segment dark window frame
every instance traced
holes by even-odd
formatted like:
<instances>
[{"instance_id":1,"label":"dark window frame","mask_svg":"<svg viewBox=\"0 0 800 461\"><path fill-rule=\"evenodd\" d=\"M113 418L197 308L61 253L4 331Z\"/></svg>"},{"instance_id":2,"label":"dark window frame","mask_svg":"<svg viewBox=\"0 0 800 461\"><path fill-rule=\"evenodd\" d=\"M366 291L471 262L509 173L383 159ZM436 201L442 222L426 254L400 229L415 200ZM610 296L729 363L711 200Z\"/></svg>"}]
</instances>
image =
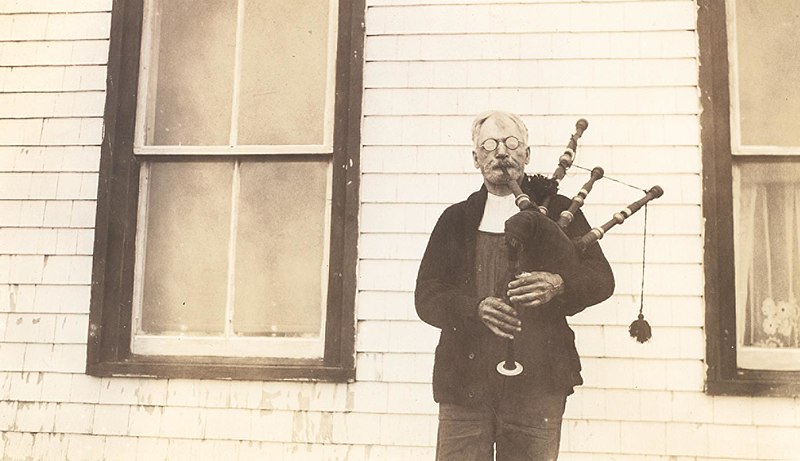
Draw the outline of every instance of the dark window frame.
<instances>
[{"instance_id":1,"label":"dark window frame","mask_svg":"<svg viewBox=\"0 0 800 461\"><path fill-rule=\"evenodd\" d=\"M98 191L86 369L87 374L98 376L136 376L178 378L228 378L232 379L353 381L355 377L355 311L360 163L360 124L362 95L365 0L340 0L336 72L333 161L333 188L329 282L324 356L320 359L289 359L267 358L146 356L133 355L130 350L133 283L140 161L134 156L133 149L143 15L143 0L113 2L104 124ZM164 160L179 160L168 156Z\"/></svg>"},{"instance_id":2,"label":"dark window frame","mask_svg":"<svg viewBox=\"0 0 800 461\"><path fill-rule=\"evenodd\" d=\"M698 0L698 28L700 51L699 82L703 111L700 117L703 171L703 206L705 225L704 253L706 313L706 360L708 365L706 391L710 395L782 396L800 396L800 371L778 371L741 369L737 367L735 285L732 180L732 159L730 129L730 97L727 29L725 0Z\"/></svg>"}]
</instances>

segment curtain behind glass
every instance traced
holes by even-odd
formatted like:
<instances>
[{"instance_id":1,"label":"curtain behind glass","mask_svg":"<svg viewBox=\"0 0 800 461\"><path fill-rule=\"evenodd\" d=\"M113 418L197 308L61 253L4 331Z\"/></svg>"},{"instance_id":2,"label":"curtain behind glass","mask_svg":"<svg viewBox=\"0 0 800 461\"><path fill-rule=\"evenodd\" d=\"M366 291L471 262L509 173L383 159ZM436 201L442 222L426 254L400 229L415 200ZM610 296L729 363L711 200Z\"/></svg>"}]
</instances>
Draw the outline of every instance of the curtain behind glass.
<instances>
[{"instance_id":1,"label":"curtain behind glass","mask_svg":"<svg viewBox=\"0 0 800 461\"><path fill-rule=\"evenodd\" d=\"M800 290L800 189L798 166L769 163L742 165L737 169L738 195L736 202L734 219L736 263L737 341L739 345L763 348L800 348L800 312L796 295Z\"/></svg>"}]
</instances>

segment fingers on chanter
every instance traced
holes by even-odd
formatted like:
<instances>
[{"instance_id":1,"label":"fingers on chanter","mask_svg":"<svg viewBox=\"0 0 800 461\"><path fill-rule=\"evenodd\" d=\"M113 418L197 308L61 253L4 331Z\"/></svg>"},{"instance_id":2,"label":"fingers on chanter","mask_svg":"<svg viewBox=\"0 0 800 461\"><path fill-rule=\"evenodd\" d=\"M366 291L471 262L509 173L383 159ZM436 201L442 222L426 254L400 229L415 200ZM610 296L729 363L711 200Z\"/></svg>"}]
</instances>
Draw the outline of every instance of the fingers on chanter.
<instances>
[{"instance_id":1,"label":"fingers on chanter","mask_svg":"<svg viewBox=\"0 0 800 461\"><path fill-rule=\"evenodd\" d=\"M498 299L492 301L491 307L500 312L508 316L515 317L519 316L514 308L505 303Z\"/></svg>"},{"instance_id":2,"label":"fingers on chanter","mask_svg":"<svg viewBox=\"0 0 800 461\"><path fill-rule=\"evenodd\" d=\"M511 334L521 331L521 327L515 323L513 323L494 317L489 317L488 320L491 324L503 331L504 333Z\"/></svg>"},{"instance_id":3,"label":"fingers on chanter","mask_svg":"<svg viewBox=\"0 0 800 461\"><path fill-rule=\"evenodd\" d=\"M500 336L506 338L513 339L513 335L514 331L510 326L503 322L493 317L487 315L483 317L483 322L495 335Z\"/></svg>"},{"instance_id":4,"label":"fingers on chanter","mask_svg":"<svg viewBox=\"0 0 800 461\"><path fill-rule=\"evenodd\" d=\"M537 300L544 293L541 291L537 291L533 292L529 292L516 294L512 294L510 297L511 302L518 305L522 304L526 304Z\"/></svg>"}]
</instances>

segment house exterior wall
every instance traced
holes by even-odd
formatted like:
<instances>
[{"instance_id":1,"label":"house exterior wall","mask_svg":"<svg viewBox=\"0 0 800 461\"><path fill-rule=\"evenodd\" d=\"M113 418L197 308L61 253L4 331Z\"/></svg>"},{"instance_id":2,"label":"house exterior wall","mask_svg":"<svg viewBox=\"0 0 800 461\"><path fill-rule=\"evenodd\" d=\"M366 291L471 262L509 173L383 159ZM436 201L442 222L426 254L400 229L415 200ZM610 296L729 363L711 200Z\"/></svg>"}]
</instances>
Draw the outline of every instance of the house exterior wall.
<instances>
[{"instance_id":1,"label":"house exterior wall","mask_svg":"<svg viewBox=\"0 0 800 461\"><path fill-rule=\"evenodd\" d=\"M437 331L418 320L413 307L413 281L428 235L442 209L480 186L481 178L471 164L469 128L473 115L491 107L522 113L531 131L533 171L551 172L579 116L590 120L575 162L586 167L603 166L608 175L645 188L659 183L667 193L649 208L644 312L654 327L654 338L644 346L628 338L627 326L638 312L641 271L643 212L611 232L601 242L616 274L618 289L611 299L571 319L583 359L585 384L568 400L560 460L632 460L793 459L800 434L800 404L793 398L712 397L704 394L705 358L698 60L696 4L689 0L550 1L460 0L367 0L361 166L362 172L357 311L357 375L353 384L90 377L84 374L95 212L111 8L111 0L9 0L0 4L0 458L7 459L257 459L432 459L437 423L430 382ZM599 224L642 193L605 180L596 186L585 209L591 223ZM568 196L588 178L581 172L565 179L560 190Z\"/></svg>"}]
</instances>

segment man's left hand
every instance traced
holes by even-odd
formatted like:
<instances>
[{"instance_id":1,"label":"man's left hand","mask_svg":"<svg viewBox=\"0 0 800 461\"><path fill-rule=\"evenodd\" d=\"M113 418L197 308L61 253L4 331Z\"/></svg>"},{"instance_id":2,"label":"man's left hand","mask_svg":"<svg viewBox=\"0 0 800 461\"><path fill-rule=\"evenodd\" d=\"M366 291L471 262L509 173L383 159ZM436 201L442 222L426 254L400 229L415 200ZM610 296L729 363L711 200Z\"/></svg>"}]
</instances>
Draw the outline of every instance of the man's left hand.
<instances>
[{"instance_id":1,"label":"man's left hand","mask_svg":"<svg viewBox=\"0 0 800 461\"><path fill-rule=\"evenodd\" d=\"M524 272L511 281L508 286L509 289L508 294L510 301L514 306L522 308L534 308L550 302L554 297L564 292L564 281L560 275L547 272Z\"/></svg>"}]
</instances>

